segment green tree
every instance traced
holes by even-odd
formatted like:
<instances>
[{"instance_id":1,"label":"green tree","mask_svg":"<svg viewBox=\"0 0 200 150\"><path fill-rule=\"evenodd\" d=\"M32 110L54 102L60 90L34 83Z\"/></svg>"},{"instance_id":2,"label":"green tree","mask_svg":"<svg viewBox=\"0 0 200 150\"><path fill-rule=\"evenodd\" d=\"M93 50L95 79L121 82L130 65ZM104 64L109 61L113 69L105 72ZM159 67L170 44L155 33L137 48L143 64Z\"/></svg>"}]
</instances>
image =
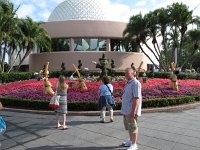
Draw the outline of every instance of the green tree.
<instances>
[{"instance_id":1,"label":"green tree","mask_svg":"<svg viewBox=\"0 0 200 150\"><path fill-rule=\"evenodd\" d=\"M17 9L14 9L14 5L8 1L6 0L0 0L0 72L4 72L4 66L6 53L10 52L8 50L10 46L10 42L12 39L11 33L15 30L16 23L15 25L16 13Z\"/></svg>"},{"instance_id":2,"label":"green tree","mask_svg":"<svg viewBox=\"0 0 200 150\"><path fill-rule=\"evenodd\" d=\"M200 52L200 30L191 30L189 31L188 31L185 38L183 44L184 42L183 46L182 57L183 62L181 68L188 68L190 67L186 65L188 64L192 65L196 69L198 68L198 64L196 63L198 56ZM193 64L194 62L194 66Z\"/></svg>"},{"instance_id":3,"label":"green tree","mask_svg":"<svg viewBox=\"0 0 200 150\"><path fill-rule=\"evenodd\" d=\"M136 39L138 45L142 51L150 60L154 64L156 63L149 57L148 52L152 53L157 61L159 62L159 67L165 71L168 71L171 62L174 61L176 62L178 66L182 66L185 60L182 59L183 55L183 43L186 36L187 30L189 25L195 23L199 22L199 18L197 16L196 18L192 16L193 11L189 11L187 6L181 3L175 3L165 8L160 8L146 14L144 17L140 14L132 16L124 32L124 36L126 40L133 41L131 40ZM151 42L148 41L151 40Z\"/></svg>"},{"instance_id":4,"label":"green tree","mask_svg":"<svg viewBox=\"0 0 200 150\"><path fill-rule=\"evenodd\" d=\"M123 33L123 34L125 38L125 40L130 40L127 42L132 42L133 40L134 39L135 39L137 44L141 50L149 59L154 65L156 65L154 61L149 56L143 48L142 44L144 44L148 47L149 47L146 42L147 40L148 32L147 25L148 23L145 17L143 17L141 13L140 14L132 16L130 19L130 20L126 28Z\"/></svg>"},{"instance_id":5,"label":"green tree","mask_svg":"<svg viewBox=\"0 0 200 150\"><path fill-rule=\"evenodd\" d=\"M41 51L48 50L50 51L51 49L51 41L46 31L42 28L40 27L41 23L35 22L30 18L28 16L27 18L22 20L21 23L19 23L20 28L22 32L24 40L25 40L25 49L23 49L24 53L24 55L19 64L18 69L19 69L24 60L29 56L33 49L34 48L37 46Z\"/></svg>"}]
</instances>

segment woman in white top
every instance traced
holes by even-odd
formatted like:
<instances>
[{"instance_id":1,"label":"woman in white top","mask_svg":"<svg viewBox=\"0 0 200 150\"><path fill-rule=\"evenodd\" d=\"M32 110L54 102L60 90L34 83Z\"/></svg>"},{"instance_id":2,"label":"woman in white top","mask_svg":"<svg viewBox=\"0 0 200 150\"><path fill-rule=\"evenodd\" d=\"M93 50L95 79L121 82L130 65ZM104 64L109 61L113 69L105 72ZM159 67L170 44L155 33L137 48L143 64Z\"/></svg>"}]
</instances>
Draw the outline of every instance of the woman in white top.
<instances>
[{"instance_id":1,"label":"woman in white top","mask_svg":"<svg viewBox=\"0 0 200 150\"><path fill-rule=\"evenodd\" d=\"M111 122L113 122L113 109L115 105L115 103L112 95L113 91L113 87L112 84L109 83L110 81L108 77L106 76L102 78L102 80L103 84L100 85L98 93L99 93L100 99L99 97L99 102L98 106L101 111L100 112L100 117L102 118L101 122L104 123L105 121L106 109L107 107L109 111L110 121Z\"/></svg>"}]
</instances>

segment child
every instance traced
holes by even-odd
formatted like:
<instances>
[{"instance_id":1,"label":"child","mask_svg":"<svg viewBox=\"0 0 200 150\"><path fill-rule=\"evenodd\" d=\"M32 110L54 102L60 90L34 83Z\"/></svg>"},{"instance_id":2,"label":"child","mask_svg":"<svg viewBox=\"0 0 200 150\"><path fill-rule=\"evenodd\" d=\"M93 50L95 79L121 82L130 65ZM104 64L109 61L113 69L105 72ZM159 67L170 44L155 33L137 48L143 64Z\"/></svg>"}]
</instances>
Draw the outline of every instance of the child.
<instances>
[{"instance_id":1,"label":"child","mask_svg":"<svg viewBox=\"0 0 200 150\"><path fill-rule=\"evenodd\" d=\"M55 109L56 115L57 124L57 128L61 127L62 125L63 130L66 129L68 129L68 126L66 126L66 122L67 106L67 92L68 86L65 82L65 77L61 75L58 80L58 82L56 86L56 93L54 93L60 96L59 101L59 108ZM63 123L61 126L60 121L60 116L64 117L63 118Z\"/></svg>"}]
</instances>

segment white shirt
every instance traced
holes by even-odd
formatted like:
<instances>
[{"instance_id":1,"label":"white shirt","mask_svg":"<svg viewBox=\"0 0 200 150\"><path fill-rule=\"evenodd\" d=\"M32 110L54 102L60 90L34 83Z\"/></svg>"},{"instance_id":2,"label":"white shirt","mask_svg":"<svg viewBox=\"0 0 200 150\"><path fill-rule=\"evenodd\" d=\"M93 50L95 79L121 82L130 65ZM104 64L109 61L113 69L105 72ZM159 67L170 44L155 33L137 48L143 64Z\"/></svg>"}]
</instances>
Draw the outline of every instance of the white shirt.
<instances>
[{"instance_id":1,"label":"white shirt","mask_svg":"<svg viewBox=\"0 0 200 150\"><path fill-rule=\"evenodd\" d=\"M141 116L142 97L141 90L141 83L136 79L131 79L133 80L129 80L125 86L122 97L122 101L121 114L126 115L130 114L131 113L134 99L135 98L139 97L139 101L136 111L137 116Z\"/></svg>"}]
</instances>

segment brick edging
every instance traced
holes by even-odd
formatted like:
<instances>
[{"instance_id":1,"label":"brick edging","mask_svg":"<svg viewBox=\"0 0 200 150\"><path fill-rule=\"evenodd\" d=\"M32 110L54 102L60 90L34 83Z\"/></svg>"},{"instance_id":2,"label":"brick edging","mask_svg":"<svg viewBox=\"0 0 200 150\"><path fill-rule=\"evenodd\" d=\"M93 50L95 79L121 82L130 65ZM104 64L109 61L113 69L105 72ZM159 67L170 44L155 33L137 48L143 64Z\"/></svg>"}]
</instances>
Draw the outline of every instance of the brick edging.
<instances>
[{"instance_id":1,"label":"brick edging","mask_svg":"<svg viewBox=\"0 0 200 150\"><path fill-rule=\"evenodd\" d=\"M196 102L196 103L185 104L181 105L172 106L156 108L148 108L142 109L142 113L148 113L161 112L165 112L180 111L190 109L192 109L198 106L200 106L200 102ZM28 113L42 114L49 115L53 115L56 113L53 110L51 111L32 110L21 109L11 108L6 108L6 107L2 110L15 112ZM95 116L99 115L99 111L68 111L68 115L75 116ZM116 115L120 115L120 110L115 110L114 113Z\"/></svg>"}]
</instances>

